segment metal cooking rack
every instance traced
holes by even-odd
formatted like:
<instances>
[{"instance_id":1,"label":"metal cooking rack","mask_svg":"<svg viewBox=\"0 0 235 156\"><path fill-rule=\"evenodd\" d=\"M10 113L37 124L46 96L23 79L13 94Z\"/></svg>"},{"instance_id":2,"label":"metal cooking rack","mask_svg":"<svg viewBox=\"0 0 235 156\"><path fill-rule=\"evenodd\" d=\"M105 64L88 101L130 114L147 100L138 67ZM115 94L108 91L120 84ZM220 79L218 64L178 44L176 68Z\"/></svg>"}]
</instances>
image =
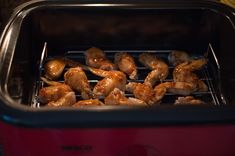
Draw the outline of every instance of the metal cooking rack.
<instances>
[{"instance_id":1,"label":"metal cooking rack","mask_svg":"<svg viewBox=\"0 0 235 156\"><path fill-rule=\"evenodd\" d=\"M104 50L104 51L109 59L112 60L114 59L114 54L120 52L126 52L131 54L134 58L137 66L139 78L138 80L131 80L129 79L126 81L131 82L138 82L142 83L150 70L145 67L141 64L139 63L138 59L138 55L144 52L147 52L155 54L160 57L167 62L167 58L168 54L173 50L120 50ZM215 90L215 87L214 80L210 73L208 68L208 64L211 62L209 60L207 65L197 73L199 75L200 79L204 81L208 87L208 91L206 92L195 92L191 95L208 103L216 105L219 105L220 101ZM47 43L45 43L43 49L40 62L39 69L39 75L40 75L37 80L35 88L35 94L33 95L32 106L37 108L40 107L40 103L37 102L37 97L39 93L39 90L45 85L43 81L39 78L44 75L44 70L43 66L45 62L49 59L54 58L52 56L48 56L47 51ZM84 51L67 51L64 55L64 57L71 59L80 63L85 64L85 62ZM162 101L162 104L170 104L174 103L175 99L182 95L176 95L172 93L166 93ZM93 86L101 79L103 79L94 75L88 71L85 71L86 73L91 86ZM169 81L173 81L172 76L172 72L174 68L173 66L169 66L169 75L163 82ZM207 53L212 52L215 58L215 62L218 63L213 50L210 44L209 44ZM76 93L77 100L81 100L81 95L78 93ZM124 94L128 97L130 97L134 95L132 94L127 92ZM59 82L64 82L63 79L59 79ZM65 71L69 70L65 67Z\"/></svg>"}]
</instances>

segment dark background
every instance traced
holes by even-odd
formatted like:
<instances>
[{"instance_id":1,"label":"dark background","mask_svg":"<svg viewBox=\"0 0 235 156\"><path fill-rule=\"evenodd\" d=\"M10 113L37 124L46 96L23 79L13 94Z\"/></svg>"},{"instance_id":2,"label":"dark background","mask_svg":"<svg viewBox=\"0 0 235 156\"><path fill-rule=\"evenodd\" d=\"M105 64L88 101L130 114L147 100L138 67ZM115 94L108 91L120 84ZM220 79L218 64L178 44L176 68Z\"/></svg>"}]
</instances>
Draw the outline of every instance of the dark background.
<instances>
[{"instance_id":1,"label":"dark background","mask_svg":"<svg viewBox=\"0 0 235 156\"><path fill-rule=\"evenodd\" d=\"M30 0L0 0L0 33L4 27L4 26L7 22L14 9L14 8L23 3L28 1Z\"/></svg>"},{"instance_id":2,"label":"dark background","mask_svg":"<svg viewBox=\"0 0 235 156\"><path fill-rule=\"evenodd\" d=\"M4 26L7 22L7 21L12 13L14 9L15 8L19 5L25 2L29 1L31 0L0 0L0 34L1 32L4 27ZM220 0L225 3L227 3L225 2L230 3L230 1L234 1L232 0ZM229 4L231 5L233 4Z\"/></svg>"}]
</instances>

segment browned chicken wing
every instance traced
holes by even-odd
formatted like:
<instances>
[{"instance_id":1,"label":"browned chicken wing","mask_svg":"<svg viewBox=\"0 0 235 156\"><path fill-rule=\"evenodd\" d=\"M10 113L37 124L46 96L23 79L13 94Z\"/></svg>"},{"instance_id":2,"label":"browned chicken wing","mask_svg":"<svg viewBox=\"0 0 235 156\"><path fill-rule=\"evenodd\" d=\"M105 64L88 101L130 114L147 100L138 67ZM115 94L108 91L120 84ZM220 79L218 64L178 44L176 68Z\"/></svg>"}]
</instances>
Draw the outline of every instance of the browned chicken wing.
<instances>
[{"instance_id":1,"label":"browned chicken wing","mask_svg":"<svg viewBox=\"0 0 235 156\"><path fill-rule=\"evenodd\" d=\"M92 93L90 87L90 85L88 81L87 77L85 73L80 66L75 68L70 68L64 75L64 79L65 83L71 87L74 91L81 92L81 95L83 99L88 99L92 97Z\"/></svg>"},{"instance_id":2,"label":"browned chicken wing","mask_svg":"<svg viewBox=\"0 0 235 156\"><path fill-rule=\"evenodd\" d=\"M164 61L152 54L148 53L143 53L139 56L139 60L143 65L152 70L145 79L144 84L149 85L153 87L156 82L159 81L163 81L168 75L169 71L168 66Z\"/></svg>"},{"instance_id":3,"label":"browned chicken wing","mask_svg":"<svg viewBox=\"0 0 235 156\"><path fill-rule=\"evenodd\" d=\"M136 98L141 100L147 103L148 104L153 105L151 104L155 104L159 101L158 100L157 98L156 100L155 93L152 87L148 85L134 82L129 82L126 86L126 90L129 92L133 93L135 97Z\"/></svg>"},{"instance_id":4,"label":"browned chicken wing","mask_svg":"<svg viewBox=\"0 0 235 156\"><path fill-rule=\"evenodd\" d=\"M162 99L165 95L167 91L168 92L180 95L189 95L198 90L199 91L207 91L208 88L207 87L205 83L199 79L195 73L192 72L200 68L207 63L205 59L202 59L198 60L194 60L190 62L185 62L181 64L176 67L173 73L174 82L165 82L158 85L154 88L156 98L158 101Z\"/></svg>"},{"instance_id":5,"label":"browned chicken wing","mask_svg":"<svg viewBox=\"0 0 235 156\"><path fill-rule=\"evenodd\" d=\"M64 69L66 66L73 67L80 66L85 68L85 66L80 64L80 63L77 62L66 58L56 58L49 60L44 66L45 72L45 76L47 79L54 80L58 79L62 74L64 70Z\"/></svg>"},{"instance_id":6,"label":"browned chicken wing","mask_svg":"<svg viewBox=\"0 0 235 156\"><path fill-rule=\"evenodd\" d=\"M116 65L109 60L107 59L105 54L102 50L98 48L93 47L89 49L85 52L85 54L86 64L91 67L97 68L105 70L112 70L117 69Z\"/></svg>"},{"instance_id":7,"label":"browned chicken wing","mask_svg":"<svg viewBox=\"0 0 235 156\"><path fill-rule=\"evenodd\" d=\"M202 91L207 91L208 89L206 84L201 80L198 77L193 71L199 70L201 68L205 65L207 64L207 60L203 58L201 59L189 61L182 63L175 67L174 71L173 72L173 78L175 82L185 82L192 83L197 90Z\"/></svg>"},{"instance_id":8,"label":"browned chicken wing","mask_svg":"<svg viewBox=\"0 0 235 156\"><path fill-rule=\"evenodd\" d=\"M47 84L51 86L41 88L39 91L39 95L37 98L38 102L39 102L42 104L47 104L47 106L56 107L65 106L69 106L75 103L76 101L75 93L72 90L68 85L54 81L51 81L43 77L40 78Z\"/></svg>"},{"instance_id":9,"label":"browned chicken wing","mask_svg":"<svg viewBox=\"0 0 235 156\"><path fill-rule=\"evenodd\" d=\"M116 53L115 56L115 62L120 70L128 75L130 79L137 79L137 68L134 61L133 57L131 55L124 52L122 53Z\"/></svg>"},{"instance_id":10,"label":"browned chicken wing","mask_svg":"<svg viewBox=\"0 0 235 156\"><path fill-rule=\"evenodd\" d=\"M134 98L128 97L130 98L125 97L125 96L124 92L120 90L117 88L115 88L104 100L105 104L108 105L118 105L135 106L148 106L144 101Z\"/></svg>"},{"instance_id":11,"label":"browned chicken wing","mask_svg":"<svg viewBox=\"0 0 235 156\"><path fill-rule=\"evenodd\" d=\"M174 104L176 105L180 105L191 104L196 105L201 104L205 104L205 102L201 100L197 99L193 98L195 97L189 96L185 96L187 97L178 97L178 98L175 102Z\"/></svg>"},{"instance_id":12,"label":"browned chicken wing","mask_svg":"<svg viewBox=\"0 0 235 156\"><path fill-rule=\"evenodd\" d=\"M104 77L102 80L98 81L96 85L93 90L94 97L97 98L103 98L109 94L114 88L118 88L124 92L127 79L126 81L126 76L123 72L117 71L107 71L99 69L92 68L88 68L92 73L99 76Z\"/></svg>"},{"instance_id":13,"label":"browned chicken wing","mask_svg":"<svg viewBox=\"0 0 235 156\"><path fill-rule=\"evenodd\" d=\"M173 65L174 66L176 66L184 62L189 61L190 61L190 57L187 52L183 51L180 51L174 50L168 55L168 59L169 63Z\"/></svg>"},{"instance_id":14,"label":"browned chicken wing","mask_svg":"<svg viewBox=\"0 0 235 156\"><path fill-rule=\"evenodd\" d=\"M52 101L56 101L65 95L69 92L72 92L72 90L68 85L64 84L60 84L58 85L45 87L41 88L39 92L39 96L37 98L38 102L43 103L41 104L46 104Z\"/></svg>"},{"instance_id":15,"label":"browned chicken wing","mask_svg":"<svg viewBox=\"0 0 235 156\"><path fill-rule=\"evenodd\" d=\"M60 77L63 72L64 69L66 65L66 61L64 59L60 58L56 58L54 59L53 59L49 61L44 65L45 73L45 77L51 80L54 80Z\"/></svg>"},{"instance_id":16,"label":"browned chicken wing","mask_svg":"<svg viewBox=\"0 0 235 156\"><path fill-rule=\"evenodd\" d=\"M77 102L72 106L75 107L79 107L80 108L90 106L100 106L104 105L103 102L102 102L97 99L90 99L88 100L81 100Z\"/></svg>"},{"instance_id":17,"label":"browned chicken wing","mask_svg":"<svg viewBox=\"0 0 235 156\"><path fill-rule=\"evenodd\" d=\"M47 104L47 106L52 107L57 107L72 106L76 101L76 97L74 92L69 92L67 93L63 96L57 100L56 101L52 101Z\"/></svg>"},{"instance_id":18,"label":"browned chicken wing","mask_svg":"<svg viewBox=\"0 0 235 156\"><path fill-rule=\"evenodd\" d=\"M155 94L155 98L156 96L157 101L159 101L164 97L167 92L173 93L179 95L188 95L192 94L195 90L194 85L192 83L182 82L165 82L163 83L162 83L158 85L154 88Z\"/></svg>"}]
</instances>

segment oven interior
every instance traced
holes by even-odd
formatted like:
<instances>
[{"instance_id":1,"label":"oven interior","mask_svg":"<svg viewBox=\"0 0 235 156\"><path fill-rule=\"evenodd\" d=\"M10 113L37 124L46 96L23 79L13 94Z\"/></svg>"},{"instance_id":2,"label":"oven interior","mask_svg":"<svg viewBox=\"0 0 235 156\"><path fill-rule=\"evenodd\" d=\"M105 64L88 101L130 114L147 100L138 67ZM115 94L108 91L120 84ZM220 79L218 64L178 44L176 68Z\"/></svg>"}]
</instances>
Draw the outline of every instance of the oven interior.
<instances>
[{"instance_id":1,"label":"oven interior","mask_svg":"<svg viewBox=\"0 0 235 156\"><path fill-rule=\"evenodd\" d=\"M43 107L35 100L39 90L44 84L40 79L44 72L43 65L47 59L63 56L79 62L85 65L84 52L91 47L97 47L103 50L112 61L115 53L120 52L128 52L133 56L138 67L139 77L138 82L142 82L150 70L146 69L138 61L138 55L144 52L150 52L155 54L167 62L167 57L171 50L181 50L186 51L195 58L199 58L207 54L208 60L208 64L196 74L208 85L208 92L194 92L193 96L204 101L209 105L225 106L226 104L233 105L235 98L232 93L235 91L235 67L233 58L235 50L234 42L235 40L235 34L234 27L230 19L222 13L209 9L204 8L190 9L181 8L175 9L134 9L96 8L94 9L72 8L73 9L42 7L32 11L24 19L21 25L19 35L10 68L9 76L7 82L7 89L10 97L19 105L26 105L30 107ZM178 95L169 93L163 98L161 105L173 105L174 101ZM89 81L93 87L99 78L86 71ZM165 81L172 81L172 74L169 75ZM171 73L175 67L169 66ZM42 52L46 50L46 54L42 56ZM132 96L132 95L126 92L126 96ZM77 100L81 96L77 93Z\"/></svg>"}]
</instances>

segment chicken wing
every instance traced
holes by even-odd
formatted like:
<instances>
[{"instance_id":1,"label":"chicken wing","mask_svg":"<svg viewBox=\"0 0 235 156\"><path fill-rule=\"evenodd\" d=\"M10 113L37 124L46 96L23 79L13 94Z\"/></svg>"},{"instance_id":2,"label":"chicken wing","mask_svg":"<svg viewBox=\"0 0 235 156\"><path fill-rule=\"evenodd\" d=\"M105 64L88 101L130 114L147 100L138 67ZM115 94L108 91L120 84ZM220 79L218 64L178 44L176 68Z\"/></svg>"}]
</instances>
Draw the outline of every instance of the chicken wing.
<instances>
[{"instance_id":1,"label":"chicken wing","mask_svg":"<svg viewBox=\"0 0 235 156\"><path fill-rule=\"evenodd\" d=\"M186 78L184 75L191 73L194 71L201 69L203 66L207 64L207 60L203 58L201 59L200 59L189 61L182 63L175 67L175 68L173 72L173 77L175 81L183 81L187 82L188 77L191 78L190 76L186 76Z\"/></svg>"},{"instance_id":2,"label":"chicken wing","mask_svg":"<svg viewBox=\"0 0 235 156\"><path fill-rule=\"evenodd\" d=\"M176 105L180 105L191 104L196 105L201 104L205 104L205 102L201 100L197 99L193 98L195 97L189 96L185 96L187 97L178 97L178 98L175 102L174 104Z\"/></svg>"},{"instance_id":3,"label":"chicken wing","mask_svg":"<svg viewBox=\"0 0 235 156\"><path fill-rule=\"evenodd\" d=\"M139 61L145 66L153 71L150 72L145 79L144 84L149 85L153 87L156 82L159 81L163 81L168 75L169 71L168 66L164 61L152 54L148 53L142 53L139 57Z\"/></svg>"},{"instance_id":4,"label":"chicken wing","mask_svg":"<svg viewBox=\"0 0 235 156\"><path fill-rule=\"evenodd\" d=\"M45 73L45 77L51 80L54 80L60 77L63 72L64 69L66 65L66 61L64 59L60 58L56 58L54 59L53 59L49 61L44 65Z\"/></svg>"},{"instance_id":5,"label":"chicken wing","mask_svg":"<svg viewBox=\"0 0 235 156\"><path fill-rule=\"evenodd\" d=\"M64 79L65 83L71 87L74 91L81 92L81 95L83 99L88 99L92 97L92 93L90 87L90 85L88 81L87 77L85 73L80 66L75 68L70 68L64 75Z\"/></svg>"},{"instance_id":6,"label":"chicken wing","mask_svg":"<svg viewBox=\"0 0 235 156\"><path fill-rule=\"evenodd\" d=\"M117 64L117 65L120 70L128 75L130 79L137 79L137 68L133 58L131 55L124 52L120 53L116 53L115 56L115 64Z\"/></svg>"},{"instance_id":7,"label":"chicken wing","mask_svg":"<svg viewBox=\"0 0 235 156\"><path fill-rule=\"evenodd\" d=\"M174 66L176 66L184 62L189 61L190 61L190 56L184 51L180 51L174 50L168 55L168 59L169 63L173 65Z\"/></svg>"},{"instance_id":8,"label":"chicken wing","mask_svg":"<svg viewBox=\"0 0 235 156\"><path fill-rule=\"evenodd\" d=\"M109 94L115 88L119 88L122 92L123 90L124 92L127 79L126 81L126 76L123 72L119 71L107 71L99 69L97 69L89 67L88 69L94 74L105 78L101 79L103 80L98 81L93 90L94 97L97 98L103 98Z\"/></svg>"},{"instance_id":9,"label":"chicken wing","mask_svg":"<svg viewBox=\"0 0 235 156\"><path fill-rule=\"evenodd\" d=\"M125 97L125 96L124 92L120 90L117 88L115 88L104 100L105 104L108 105L118 105L135 106L148 106L144 101L134 98L128 97L130 98Z\"/></svg>"},{"instance_id":10,"label":"chicken wing","mask_svg":"<svg viewBox=\"0 0 235 156\"><path fill-rule=\"evenodd\" d=\"M72 90L68 85L64 84L60 84L58 85L50 86L41 88L39 92L39 96L37 98L38 102L43 103L41 104L46 104L52 101L56 101L58 100L69 92L72 92Z\"/></svg>"},{"instance_id":11,"label":"chicken wing","mask_svg":"<svg viewBox=\"0 0 235 156\"><path fill-rule=\"evenodd\" d=\"M205 65L207 64L207 60L203 58L201 59L189 61L182 63L175 67L174 71L173 72L173 78L175 82L186 82L194 84L194 87L198 89L196 90L203 91L207 91L208 88L207 87L205 83L201 80L198 77L193 71L199 70L201 68Z\"/></svg>"},{"instance_id":12,"label":"chicken wing","mask_svg":"<svg viewBox=\"0 0 235 156\"><path fill-rule=\"evenodd\" d=\"M133 82L129 82L126 86L126 90L129 92L133 93L135 98L139 99L145 102L150 105L155 104L158 102L158 99L156 99L154 90L153 89L151 86L145 84Z\"/></svg>"},{"instance_id":13,"label":"chicken wing","mask_svg":"<svg viewBox=\"0 0 235 156\"><path fill-rule=\"evenodd\" d=\"M52 101L47 104L47 106L52 107L59 107L68 106L72 106L76 101L76 97L74 92L69 92L67 93L63 96L57 100L56 101Z\"/></svg>"},{"instance_id":14,"label":"chicken wing","mask_svg":"<svg viewBox=\"0 0 235 156\"><path fill-rule=\"evenodd\" d=\"M100 49L93 47L89 49L85 52L85 54L86 64L91 67L97 68L105 70L113 70L117 69L116 65L106 58L106 56L104 52Z\"/></svg>"},{"instance_id":15,"label":"chicken wing","mask_svg":"<svg viewBox=\"0 0 235 156\"><path fill-rule=\"evenodd\" d=\"M55 58L48 61L44 66L45 72L45 76L47 79L54 80L58 79L62 74L64 70L64 69L66 66L73 67L80 66L85 68L85 66L80 64L79 62L74 61L67 58L62 58L63 57L59 58Z\"/></svg>"},{"instance_id":16,"label":"chicken wing","mask_svg":"<svg viewBox=\"0 0 235 156\"><path fill-rule=\"evenodd\" d=\"M155 92L155 96L157 100L158 101L159 101L164 97L167 92L172 93L179 95L189 95L193 93L193 92L197 90L196 89L192 83L184 82L165 82L160 84L156 86L155 86L154 90Z\"/></svg>"},{"instance_id":17,"label":"chicken wing","mask_svg":"<svg viewBox=\"0 0 235 156\"><path fill-rule=\"evenodd\" d=\"M72 106L75 107L79 107L80 108L90 106L101 106L105 104L97 99L90 99L88 100L81 100L77 102Z\"/></svg>"}]
</instances>

